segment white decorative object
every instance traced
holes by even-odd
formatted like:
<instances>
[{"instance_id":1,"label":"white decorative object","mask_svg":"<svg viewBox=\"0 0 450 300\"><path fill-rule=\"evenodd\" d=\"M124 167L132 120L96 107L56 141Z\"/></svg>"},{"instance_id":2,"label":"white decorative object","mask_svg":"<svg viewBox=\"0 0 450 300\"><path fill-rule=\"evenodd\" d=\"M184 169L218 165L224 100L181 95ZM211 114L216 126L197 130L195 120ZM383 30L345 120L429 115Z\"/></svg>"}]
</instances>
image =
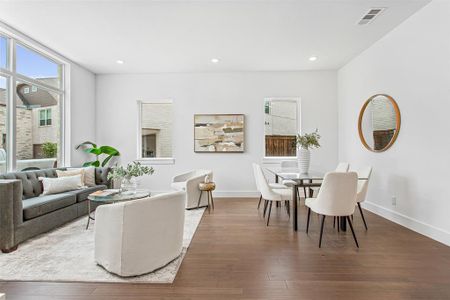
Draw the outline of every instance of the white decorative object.
<instances>
[{"instance_id":1,"label":"white decorative object","mask_svg":"<svg viewBox=\"0 0 450 300\"><path fill-rule=\"evenodd\" d=\"M39 177L39 180L41 180L43 185L43 195L53 194L65 192L79 189L83 187L84 183L82 182L81 175L77 175L73 176L70 176L57 178L53 178Z\"/></svg>"},{"instance_id":2,"label":"white decorative object","mask_svg":"<svg viewBox=\"0 0 450 300\"><path fill-rule=\"evenodd\" d=\"M309 172L310 162L310 150L299 147L297 152L298 164L299 169L302 174L306 174Z\"/></svg>"},{"instance_id":3,"label":"white decorative object","mask_svg":"<svg viewBox=\"0 0 450 300\"><path fill-rule=\"evenodd\" d=\"M206 175L204 181L205 183L209 183L211 181L209 175Z\"/></svg>"},{"instance_id":4,"label":"white decorative object","mask_svg":"<svg viewBox=\"0 0 450 300\"><path fill-rule=\"evenodd\" d=\"M6 298L5 294L0 294L0 300L6 300Z\"/></svg>"},{"instance_id":5,"label":"white decorative object","mask_svg":"<svg viewBox=\"0 0 450 300\"><path fill-rule=\"evenodd\" d=\"M124 277L141 275L151 272L164 266L179 256L182 252L184 221L185 196L183 192L173 192L133 201L117 203L113 205L102 205L97 208L95 216L95 258L96 262L110 272Z\"/></svg>"},{"instance_id":6,"label":"white decorative object","mask_svg":"<svg viewBox=\"0 0 450 300\"><path fill-rule=\"evenodd\" d=\"M198 187L199 183L203 183L207 174L212 182L213 174L211 170L195 170L182 174L178 175L173 178L171 186L174 190L186 192L186 208L189 209L193 208L197 208L200 195L200 191ZM200 207L207 206L208 204L208 200L207 193L203 193L200 202Z\"/></svg>"}]
</instances>

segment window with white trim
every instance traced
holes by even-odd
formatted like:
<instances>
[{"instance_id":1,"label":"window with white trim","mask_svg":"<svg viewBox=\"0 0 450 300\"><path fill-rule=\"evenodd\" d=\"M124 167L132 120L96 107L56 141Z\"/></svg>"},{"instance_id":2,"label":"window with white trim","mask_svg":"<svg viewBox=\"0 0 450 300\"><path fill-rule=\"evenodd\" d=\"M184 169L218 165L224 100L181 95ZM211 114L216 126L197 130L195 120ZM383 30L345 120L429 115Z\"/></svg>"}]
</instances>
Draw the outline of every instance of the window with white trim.
<instances>
[{"instance_id":1,"label":"window with white trim","mask_svg":"<svg viewBox=\"0 0 450 300\"><path fill-rule=\"evenodd\" d=\"M173 105L171 100L162 100L158 101L150 101L146 102L142 101L138 101L139 109L139 131L138 142L139 148L138 159L145 160L159 160L170 159L173 157L172 148L172 139Z\"/></svg>"},{"instance_id":2,"label":"window with white trim","mask_svg":"<svg viewBox=\"0 0 450 300\"><path fill-rule=\"evenodd\" d=\"M43 52L14 37L10 36L6 33L2 33L0 28L0 133L2 140L0 147L0 173L15 171L51 168L61 166L64 158L63 148L64 135L62 130L64 121L63 104L65 96L64 83L64 67L66 63L55 59L50 52Z\"/></svg>"},{"instance_id":3,"label":"window with white trim","mask_svg":"<svg viewBox=\"0 0 450 300\"><path fill-rule=\"evenodd\" d=\"M296 145L295 147L296 136L299 130L300 119L299 121L300 100L296 98L291 98L281 99L271 98L264 100L264 127L265 149L265 157L282 157L287 158L296 156Z\"/></svg>"},{"instance_id":4,"label":"window with white trim","mask_svg":"<svg viewBox=\"0 0 450 300\"><path fill-rule=\"evenodd\" d=\"M50 108L46 109L43 109L39 110L39 126L51 126L52 124L52 119L51 115L52 109Z\"/></svg>"}]
</instances>

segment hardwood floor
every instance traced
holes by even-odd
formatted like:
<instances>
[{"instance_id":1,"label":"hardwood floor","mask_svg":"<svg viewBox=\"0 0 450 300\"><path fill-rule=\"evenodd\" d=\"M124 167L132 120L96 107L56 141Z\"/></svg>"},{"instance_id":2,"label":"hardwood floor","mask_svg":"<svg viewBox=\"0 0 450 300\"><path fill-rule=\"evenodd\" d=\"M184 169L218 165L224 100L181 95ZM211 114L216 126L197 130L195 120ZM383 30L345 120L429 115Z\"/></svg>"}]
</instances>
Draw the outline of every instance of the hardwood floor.
<instances>
[{"instance_id":1,"label":"hardwood floor","mask_svg":"<svg viewBox=\"0 0 450 300\"><path fill-rule=\"evenodd\" d=\"M333 218L327 219L322 248L318 249L319 218L312 214L309 236L305 234L306 220L306 208L302 205L299 209L299 231L294 234L284 208L273 209L270 226L266 227L261 212L256 211L257 199L216 199L214 212L209 215L206 211L177 276L174 284L105 284L81 283L0 282L0 292L7 293L7 300L39 300L44 299L73 300L100 300L189 299L284 299L450 299L450 248L375 215L365 211L369 229L366 233L359 212L355 212L354 225L361 249L357 249L350 232L340 233L332 228Z\"/></svg>"}]
</instances>

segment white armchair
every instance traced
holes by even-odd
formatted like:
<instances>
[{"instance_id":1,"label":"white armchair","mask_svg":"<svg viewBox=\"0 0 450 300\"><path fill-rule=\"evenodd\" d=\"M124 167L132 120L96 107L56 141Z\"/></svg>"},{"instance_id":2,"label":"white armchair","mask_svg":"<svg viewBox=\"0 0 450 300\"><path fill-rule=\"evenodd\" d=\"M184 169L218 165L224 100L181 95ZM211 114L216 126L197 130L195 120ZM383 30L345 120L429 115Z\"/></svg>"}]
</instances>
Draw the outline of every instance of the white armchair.
<instances>
[{"instance_id":1,"label":"white armchair","mask_svg":"<svg viewBox=\"0 0 450 300\"><path fill-rule=\"evenodd\" d=\"M208 204L207 193L201 193L198 186L200 182L204 182L205 175L209 175L211 182L213 174L211 170L195 170L186 173L175 176L172 181L171 187L178 191L182 191L186 192L186 209L190 209L209 205ZM200 196L201 194L200 205L198 205Z\"/></svg>"},{"instance_id":2,"label":"white armchair","mask_svg":"<svg viewBox=\"0 0 450 300\"><path fill-rule=\"evenodd\" d=\"M95 233L95 258L96 262L110 272L122 276L135 276L148 273L162 267L173 260L181 254L184 230L184 205L185 195L181 192L172 192L142 199L99 206L96 210Z\"/></svg>"}]
</instances>

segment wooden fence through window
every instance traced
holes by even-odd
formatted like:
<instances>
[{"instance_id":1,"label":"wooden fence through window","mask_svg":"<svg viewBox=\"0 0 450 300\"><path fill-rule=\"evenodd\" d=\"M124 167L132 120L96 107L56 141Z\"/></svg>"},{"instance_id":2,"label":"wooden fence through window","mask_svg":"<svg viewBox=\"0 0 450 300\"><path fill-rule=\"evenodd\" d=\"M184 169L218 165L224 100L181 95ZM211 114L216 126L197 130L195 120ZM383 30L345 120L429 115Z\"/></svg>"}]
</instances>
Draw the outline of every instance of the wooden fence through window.
<instances>
[{"instance_id":1,"label":"wooden fence through window","mask_svg":"<svg viewBox=\"0 0 450 300\"><path fill-rule=\"evenodd\" d=\"M279 156L296 156L296 151L295 142L296 136L271 136L265 135L265 149L266 155L264 155L268 157Z\"/></svg>"}]
</instances>

